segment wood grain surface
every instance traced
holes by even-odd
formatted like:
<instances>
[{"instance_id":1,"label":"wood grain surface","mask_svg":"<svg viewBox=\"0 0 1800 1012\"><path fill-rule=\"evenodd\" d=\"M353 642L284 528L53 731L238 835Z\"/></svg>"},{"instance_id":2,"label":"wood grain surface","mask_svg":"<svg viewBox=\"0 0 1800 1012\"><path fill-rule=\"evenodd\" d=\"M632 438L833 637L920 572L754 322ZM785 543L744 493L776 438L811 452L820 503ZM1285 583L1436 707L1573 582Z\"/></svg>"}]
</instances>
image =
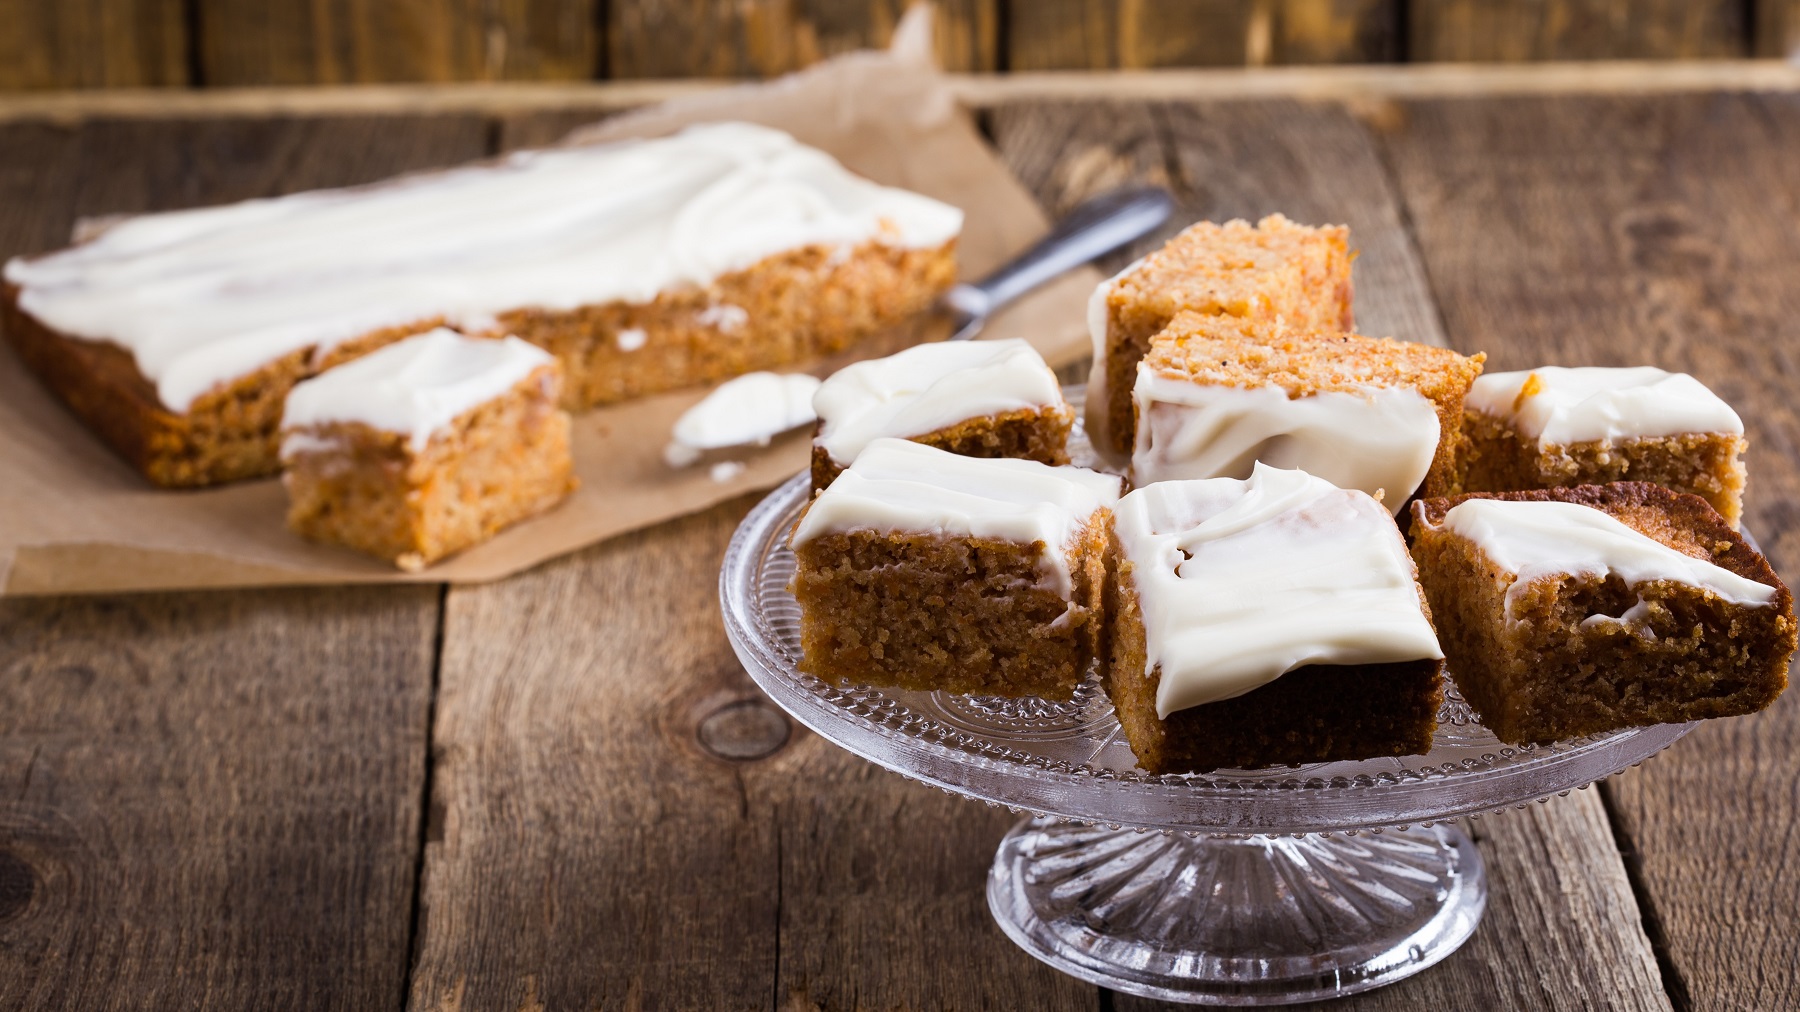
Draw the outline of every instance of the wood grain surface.
<instances>
[{"instance_id":1,"label":"wood grain surface","mask_svg":"<svg viewBox=\"0 0 1800 1012\"><path fill-rule=\"evenodd\" d=\"M760 77L789 72L846 50L885 46L907 0L281 0L0 0L0 91L27 89L332 84L411 81L563 81L605 79ZM971 72L1441 61L1507 61L1785 56L1800 43L1800 0L1206 0L937 0L936 52L946 69Z\"/></svg>"},{"instance_id":2,"label":"wood grain surface","mask_svg":"<svg viewBox=\"0 0 1800 1012\"><path fill-rule=\"evenodd\" d=\"M280 0L247 4L239 0L196 0L196 86L333 84L399 81L580 80L601 76L599 15L593 0L387 0L375 4L350 0Z\"/></svg>"},{"instance_id":3,"label":"wood grain surface","mask_svg":"<svg viewBox=\"0 0 1800 1012\"><path fill-rule=\"evenodd\" d=\"M1410 5L1409 57L1421 61L1499 61L1698 58L1747 55L1750 49L1747 5L1739 0L1431 0Z\"/></svg>"},{"instance_id":4,"label":"wood grain surface","mask_svg":"<svg viewBox=\"0 0 1800 1012\"><path fill-rule=\"evenodd\" d=\"M981 881L1010 816L887 775L798 729L757 695L727 647L716 608L716 565L749 499L602 545L505 582L436 594L429 589L166 595L0 603L0 857L0 1009L198 1007L491 1009L585 1007L1146 1009L1150 1004L1060 976L1014 948L987 918ZM1215 103L1009 102L986 116L1001 155L1052 210L1128 180L1170 184L1187 219L1277 211L1353 225L1363 326L1490 352L1496 369L1548 362L1655 363L1694 372L1742 409L1754 443L1748 524L1789 576L1800 555L1800 423L1790 396L1800 368L1800 231L1800 96L1715 95L1404 100L1357 108L1278 101ZM1795 707L1785 700L1762 717L1710 723L1652 763L1603 787L1472 823L1490 875L1490 909L1472 941L1437 968L1341 1008L1784 1008L1800 1000L1795 889L1787 883L1796 804ZM0 256L59 245L76 215L198 204L379 177L551 138L590 112L114 122L0 126Z\"/></svg>"},{"instance_id":5,"label":"wood grain surface","mask_svg":"<svg viewBox=\"0 0 1800 1012\"><path fill-rule=\"evenodd\" d=\"M1800 376L1800 288L1792 266L1800 261L1800 188L1790 167L1800 155L1800 104L1790 98L1724 94L1655 100L1621 98L1418 104L1389 142L1454 346L1489 348L1498 368L1522 368L1553 361L1575 364L1650 364L1693 373L1741 410L1751 445L1745 522L1790 587L1800 575L1800 415L1792 395ZM1800 1004L1800 967L1792 941L1800 931L1800 886L1792 875L1800 767L1800 703L1790 694L1760 716L1705 723L1666 756L1608 786L1614 812L1645 891L1653 932L1665 946L1672 992L1696 1008L1781 1008Z\"/></svg>"},{"instance_id":6,"label":"wood grain surface","mask_svg":"<svg viewBox=\"0 0 1800 1012\"><path fill-rule=\"evenodd\" d=\"M0 897L0 1007L42 1009L241 1008L390 1008L403 989L415 872L438 593L434 588L167 595L0 603Z\"/></svg>"},{"instance_id":7,"label":"wood grain surface","mask_svg":"<svg viewBox=\"0 0 1800 1012\"><path fill-rule=\"evenodd\" d=\"M605 9L610 76L618 78L663 77L767 77L802 68L826 57L854 49L886 47L908 0L800 0L780 3L668 2L664 0L609 0ZM961 71L996 71L1001 0L943 0L936 5L936 57L946 69Z\"/></svg>"},{"instance_id":8,"label":"wood grain surface","mask_svg":"<svg viewBox=\"0 0 1800 1012\"><path fill-rule=\"evenodd\" d=\"M185 18L184 0L0 0L0 90L182 86L189 84L192 34Z\"/></svg>"},{"instance_id":9,"label":"wood grain surface","mask_svg":"<svg viewBox=\"0 0 1800 1012\"><path fill-rule=\"evenodd\" d=\"M1753 53L1758 56L1794 59L1800 52L1800 0L1755 0L1752 17L1754 26L1753 41Z\"/></svg>"},{"instance_id":10,"label":"wood grain surface","mask_svg":"<svg viewBox=\"0 0 1800 1012\"><path fill-rule=\"evenodd\" d=\"M1257 66L1274 63L1386 62L1400 57L1401 5L1397 0L1228 0L1198 4L1187 0L1035 0L1012 5L1005 39L1009 70L1060 70L1137 69L1183 66Z\"/></svg>"}]
</instances>

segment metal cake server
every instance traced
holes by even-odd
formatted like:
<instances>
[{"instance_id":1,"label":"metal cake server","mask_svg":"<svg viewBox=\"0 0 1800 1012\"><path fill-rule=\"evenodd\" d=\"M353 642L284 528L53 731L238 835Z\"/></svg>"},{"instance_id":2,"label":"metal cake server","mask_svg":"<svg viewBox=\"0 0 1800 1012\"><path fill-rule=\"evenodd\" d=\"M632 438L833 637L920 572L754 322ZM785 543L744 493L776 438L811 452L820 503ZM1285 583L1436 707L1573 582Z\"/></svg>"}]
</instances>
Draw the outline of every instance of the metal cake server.
<instances>
[{"instance_id":1,"label":"metal cake server","mask_svg":"<svg viewBox=\"0 0 1800 1012\"><path fill-rule=\"evenodd\" d=\"M1166 191L1153 186L1117 189L1084 202L1057 223L1040 241L978 282L957 284L942 297L942 308L951 314L955 328L950 340L967 340L977 335L994 312L1050 280L1124 246L1158 229L1173 211L1173 200Z\"/></svg>"}]
</instances>

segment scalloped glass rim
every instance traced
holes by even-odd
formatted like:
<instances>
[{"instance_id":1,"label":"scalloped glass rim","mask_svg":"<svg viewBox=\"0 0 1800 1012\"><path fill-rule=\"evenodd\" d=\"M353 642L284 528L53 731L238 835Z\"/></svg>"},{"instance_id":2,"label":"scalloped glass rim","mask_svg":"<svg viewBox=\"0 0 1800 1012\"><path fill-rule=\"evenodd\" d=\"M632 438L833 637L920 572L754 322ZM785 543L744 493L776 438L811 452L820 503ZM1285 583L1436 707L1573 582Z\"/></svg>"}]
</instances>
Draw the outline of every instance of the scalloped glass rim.
<instances>
[{"instance_id":1,"label":"scalloped glass rim","mask_svg":"<svg viewBox=\"0 0 1800 1012\"><path fill-rule=\"evenodd\" d=\"M721 602L727 635L749 674L770 698L809 729L871 762L947 791L1034 814L1123 827L1176 831L1283 834L1366 830L1433 822L1513 807L1579 788L1650 758L1694 728L1694 723L1637 728L1537 747L1505 747L1472 720L1460 699L1450 692L1433 750L1424 756L1182 776L1152 775L1133 768L1103 693L1087 692L1071 706L1044 704L984 720L984 713L1006 704L935 694L831 686L798 671L797 605L785 588L794 563L785 539L809 495L810 479L804 472L775 489L743 520L728 548L721 572Z\"/></svg>"}]
</instances>

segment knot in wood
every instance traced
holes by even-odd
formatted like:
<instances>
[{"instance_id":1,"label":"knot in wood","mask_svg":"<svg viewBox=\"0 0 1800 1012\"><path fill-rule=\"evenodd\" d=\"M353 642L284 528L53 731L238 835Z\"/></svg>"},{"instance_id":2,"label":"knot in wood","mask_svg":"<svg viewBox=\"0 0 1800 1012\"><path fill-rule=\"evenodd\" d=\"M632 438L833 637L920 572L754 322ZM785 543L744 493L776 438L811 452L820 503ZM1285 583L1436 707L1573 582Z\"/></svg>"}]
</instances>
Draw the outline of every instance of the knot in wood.
<instances>
[{"instance_id":1,"label":"knot in wood","mask_svg":"<svg viewBox=\"0 0 1800 1012\"><path fill-rule=\"evenodd\" d=\"M0 923L11 919L22 913L30 903L35 893L37 875L31 865L11 852L0 850Z\"/></svg>"},{"instance_id":2,"label":"knot in wood","mask_svg":"<svg viewBox=\"0 0 1800 1012\"><path fill-rule=\"evenodd\" d=\"M768 757L783 747L790 737L791 729L788 719L778 710L763 700L743 700L724 705L702 719L698 724L697 737L702 747L713 756L734 761L752 761Z\"/></svg>"}]
</instances>

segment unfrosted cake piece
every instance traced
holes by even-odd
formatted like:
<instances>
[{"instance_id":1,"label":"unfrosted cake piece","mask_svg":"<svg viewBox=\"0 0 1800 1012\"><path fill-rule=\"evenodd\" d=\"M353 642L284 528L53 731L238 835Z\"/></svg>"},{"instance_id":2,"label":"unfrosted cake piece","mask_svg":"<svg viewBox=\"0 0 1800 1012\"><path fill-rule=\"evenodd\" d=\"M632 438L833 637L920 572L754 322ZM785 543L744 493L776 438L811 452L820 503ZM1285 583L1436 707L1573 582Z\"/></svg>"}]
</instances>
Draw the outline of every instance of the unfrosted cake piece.
<instances>
[{"instance_id":1,"label":"unfrosted cake piece","mask_svg":"<svg viewBox=\"0 0 1800 1012\"><path fill-rule=\"evenodd\" d=\"M1635 726L1750 713L1768 706L1784 689L1797 635L1791 595L1770 567L1703 499L1646 483L1627 483L1422 500L1414 505L1413 551L1457 685L1487 728L1508 744L1541 743Z\"/></svg>"},{"instance_id":2,"label":"unfrosted cake piece","mask_svg":"<svg viewBox=\"0 0 1800 1012\"><path fill-rule=\"evenodd\" d=\"M812 470L814 489L826 487L874 438L905 438L967 456L1026 458L1053 465L1068 464L1067 442L1074 414L1063 398L1059 382L1040 354L1022 339L942 343L919 345L888 357L852 364L829 377L813 397L818 424L813 445Z\"/></svg>"},{"instance_id":3,"label":"unfrosted cake piece","mask_svg":"<svg viewBox=\"0 0 1800 1012\"><path fill-rule=\"evenodd\" d=\"M517 338L475 339L442 328L401 341L296 386L288 397L281 433L289 528L311 540L348 546L413 571L488 539L504 527L557 505L574 486L569 445L570 418L557 405L560 366L551 355Z\"/></svg>"},{"instance_id":4,"label":"unfrosted cake piece","mask_svg":"<svg viewBox=\"0 0 1800 1012\"><path fill-rule=\"evenodd\" d=\"M276 432L286 394L300 380L393 341L443 325L485 337L516 333L562 359L567 407L587 407L831 354L928 306L955 279L954 249L963 216L956 207L858 178L824 153L764 127L726 123L696 126L662 139L519 152L488 163L400 178L381 184L123 219L65 251L7 262L0 292L6 334L26 364L114 449L160 486L196 486L273 473L278 467Z\"/></svg>"},{"instance_id":5,"label":"unfrosted cake piece","mask_svg":"<svg viewBox=\"0 0 1800 1012\"><path fill-rule=\"evenodd\" d=\"M1654 368L1544 367L1532 370L1489 374L1478 378L1465 402L1468 445L1461 462L1461 490L1499 492L1624 481L1647 481L1703 497L1734 527L1740 523L1746 472L1740 458L1746 447L1743 422L1730 406L1692 376Z\"/></svg>"},{"instance_id":6,"label":"unfrosted cake piece","mask_svg":"<svg viewBox=\"0 0 1800 1012\"><path fill-rule=\"evenodd\" d=\"M1148 355L1140 362L1133 394L1137 424L1131 467L1134 484L1211 477L1248 478L1255 462L1300 469L1344 487L1375 494L1396 514L1412 494L1441 495L1452 492L1465 393L1480 371L1484 356L1467 357L1433 346L1229 316L1182 313L1154 338Z\"/></svg>"},{"instance_id":7,"label":"unfrosted cake piece","mask_svg":"<svg viewBox=\"0 0 1800 1012\"><path fill-rule=\"evenodd\" d=\"M1282 318L1306 330L1350 330L1353 326L1351 257L1346 226L1300 226L1275 213L1252 225L1242 220L1197 223L1170 240L1166 245L1098 286L1089 303L1089 327L1093 341L1094 361L1086 412L1087 428L1096 450L1114 462L1123 462L1133 449L1133 392L1139 360L1149 351L1151 339L1184 310L1264 322Z\"/></svg>"},{"instance_id":8,"label":"unfrosted cake piece","mask_svg":"<svg viewBox=\"0 0 1800 1012\"><path fill-rule=\"evenodd\" d=\"M1120 479L1088 470L1017 459L967 457L904 439L877 438L810 504L791 537L798 564L792 589L801 607L802 671L828 682L951 692L1067 699L1083 678L1100 632L1099 609L1107 508L1119 498Z\"/></svg>"},{"instance_id":9,"label":"unfrosted cake piece","mask_svg":"<svg viewBox=\"0 0 1800 1012\"><path fill-rule=\"evenodd\" d=\"M1103 661L1105 685L1140 767L1155 773L1177 773L1417 754L1429 750L1441 697L1442 655L1402 537L1390 513L1371 497L1301 472L1257 464L1248 480L1224 478L1164 482L1136 488L1114 508L1107 589L1111 652Z\"/></svg>"}]
</instances>

